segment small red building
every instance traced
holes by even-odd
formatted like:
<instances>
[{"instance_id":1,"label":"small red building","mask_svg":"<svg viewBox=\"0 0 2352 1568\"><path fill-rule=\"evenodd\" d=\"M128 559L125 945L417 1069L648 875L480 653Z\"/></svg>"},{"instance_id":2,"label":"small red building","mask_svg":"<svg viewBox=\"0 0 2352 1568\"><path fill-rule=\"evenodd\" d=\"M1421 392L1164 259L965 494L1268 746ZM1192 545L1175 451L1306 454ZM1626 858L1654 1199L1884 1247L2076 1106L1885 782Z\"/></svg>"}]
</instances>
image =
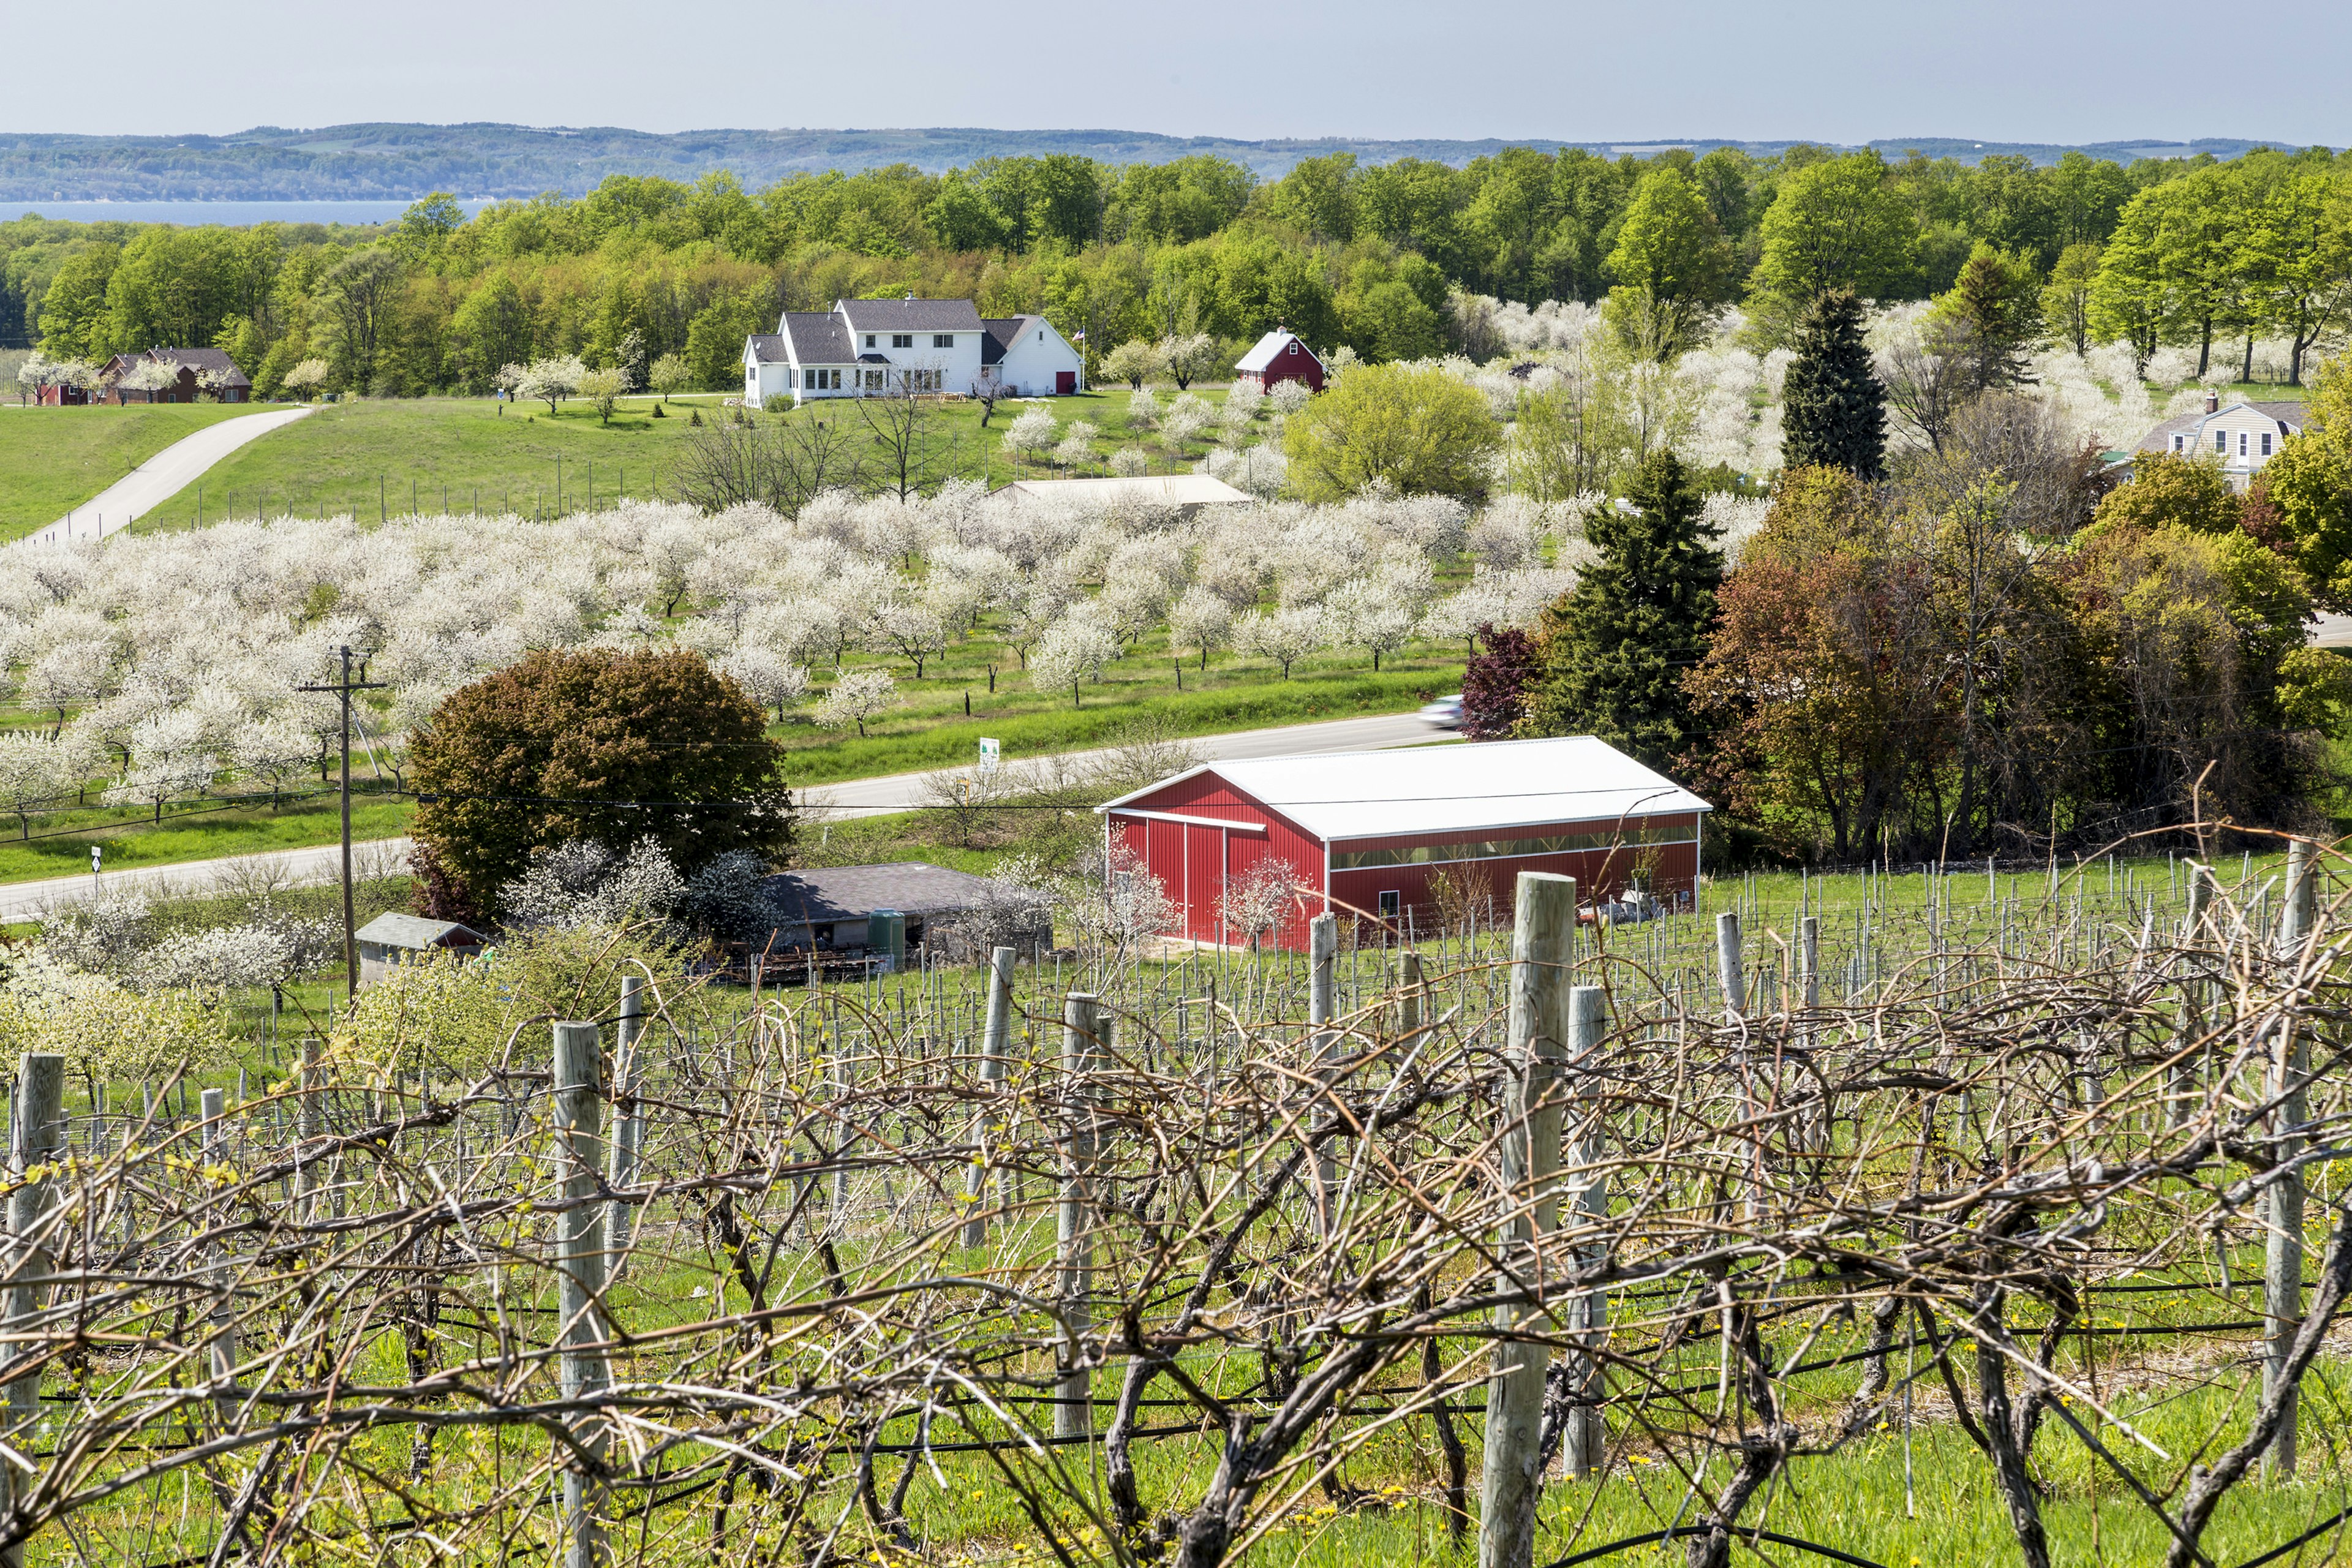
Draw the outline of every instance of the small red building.
<instances>
[{"instance_id":1,"label":"small red building","mask_svg":"<svg viewBox=\"0 0 2352 1568\"><path fill-rule=\"evenodd\" d=\"M1235 384L1255 384L1261 392L1269 392L1283 381L1296 380L1304 383L1312 393L1323 390L1326 374L1321 361L1295 335L1280 326L1265 335L1236 364Z\"/></svg>"},{"instance_id":2,"label":"small red building","mask_svg":"<svg viewBox=\"0 0 2352 1568\"><path fill-rule=\"evenodd\" d=\"M1227 909L1227 894L1268 881L1270 867L1287 878L1294 894L1270 939L1284 947L1305 947L1307 921L1326 909L1386 923L1402 935L1429 926L1435 909L1430 884L1442 871L1474 897L1482 889L1507 911L1519 871L1537 870L1574 875L1588 903L1638 885L1670 907L1687 907L1700 870L1699 823L1709 804L1591 736L1216 762L1193 768L1105 805L1107 845L1129 850L1181 911L1175 935L1226 945L1243 941Z\"/></svg>"}]
</instances>

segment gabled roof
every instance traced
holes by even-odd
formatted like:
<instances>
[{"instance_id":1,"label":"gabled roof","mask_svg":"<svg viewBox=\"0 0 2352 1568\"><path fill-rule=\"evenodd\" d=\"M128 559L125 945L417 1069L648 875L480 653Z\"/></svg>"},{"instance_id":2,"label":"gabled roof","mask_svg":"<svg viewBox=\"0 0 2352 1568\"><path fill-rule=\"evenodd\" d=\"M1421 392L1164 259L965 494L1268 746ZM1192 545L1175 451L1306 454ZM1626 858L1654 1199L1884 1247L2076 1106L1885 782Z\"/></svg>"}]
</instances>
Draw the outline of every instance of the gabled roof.
<instances>
[{"instance_id":1,"label":"gabled roof","mask_svg":"<svg viewBox=\"0 0 2352 1568\"><path fill-rule=\"evenodd\" d=\"M457 922L427 919L390 910L377 917L353 933L356 941L411 950L447 947L480 946L487 941L481 934Z\"/></svg>"},{"instance_id":2,"label":"gabled roof","mask_svg":"<svg viewBox=\"0 0 2352 1568\"><path fill-rule=\"evenodd\" d=\"M772 875L761 879L761 890L784 924L824 923L845 920L863 920L877 909L920 916L958 911L977 906L989 891L986 879L919 861L798 870Z\"/></svg>"},{"instance_id":3,"label":"gabled roof","mask_svg":"<svg viewBox=\"0 0 2352 1568\"><path fill-rule=\"evenodd\" d=\"M1320 362L1295 333L1278 328L1266 333L1236 363L1235 369L1244 372L1261 372L1270 367L1287 345L1297 342L1302 353L1314 359L1319 367Z\"/></svg>"},{"instance_id":4,"label":"gabled roof","mask_svg":"<svg viewBox=\"0 0 2352 1568\"><path fill-rule=\"evenodd\" d=\"M1212 773L1326 841L1590 822L1712 810L1710 804L1593 737L1583 736L1216 762L1186 771L1097 808L1108 812L1200 773Z\"/></svg>"},{"instance_id":5,"label":"gabled roof","mask_svg":"<svg viewBox=\"0 0 2352 1568\"><path fill-rule=\"evenodd\" d=\"M983 365L999 363L1013 344L1027 331L1033 321L1045 325L1043 317L1024 314L1007 318L983 318L982 361Z\"/></svg>"},{"instance_id":6,"label":"gabled roof","mask_svg":"<svg viewBox=\"0 0 2352 1568\"><path fill-rule=\"evenodd\" d=\"M789 340L791 357L802 364L838 364L851 363L856 358L849 333L840 318L830 312L786 312L780 320L780 334Z\"/></svg>"},{"instance_id":7,"label":"gabled roof","mask_svg":"<svg viewBox=\"0 0 2352 1568\"><path fill-rule=\"evenodd\" d=\"M2136 449L2142 452L2166 452L2171 449L2171 437L2176 434L2200 433L2209 422L2218 420L2241 409L2252 411L2276 423L2282 435L2300 433L2306 416L2306 405L2301 402L2242 400L2225 405L2210 413L2200 408L2160 423L2145 437Z\"/></svg>"},{"instance_id":8,"label":"gabled roof","mask_svg":"<svg viewBox=\"0 0 2352 1568\"><path fill-rule=\"evenodd\" d=\"M760 363L780 363L788 362L785 339L781 334L753 334L747 341L747 352L752 362Z\"/></svg>"},{"instance_id":9,"label":"gabled roof","mask_svg":"<svg viewBox=\"0 0 2352 1568\"><path fill-rule=\"evenodd\" d=\"M249 380L224 350L211 347L174 348L152 348L146 356L160 363L175 363L199 374L209 371L225 373L230 386L250 386Z\"/></svg>"},{"instance_id":10,"label":"gabled roof","mask_svg":"<svg viewBox=\"0 0 2352 1568\"><path fill-rule=\"evenodd\" d=\"M851 330L858 332L879 331L982 331L982 322L971 300L929 300L908 297L898 300L845 300L837 301L836 311L848 321Z\"/></svg>"}]
</instances>

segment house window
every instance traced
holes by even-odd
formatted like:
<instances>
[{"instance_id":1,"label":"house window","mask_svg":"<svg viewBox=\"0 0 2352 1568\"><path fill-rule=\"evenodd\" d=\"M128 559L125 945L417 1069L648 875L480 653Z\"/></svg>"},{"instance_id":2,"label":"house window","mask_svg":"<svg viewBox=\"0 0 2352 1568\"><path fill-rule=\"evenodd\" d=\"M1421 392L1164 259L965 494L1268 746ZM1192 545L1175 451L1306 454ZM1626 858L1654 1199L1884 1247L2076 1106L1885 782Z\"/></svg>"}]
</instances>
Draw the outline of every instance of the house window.
<instances>
[{"instance_id":1,"label":"house window","mask_svg":"<svg viewBox=\"0 0 2352 1568\"><path fill-rule=\"evenodd\" d=\"M1035 340L1039 342L1043 341L1043 332L1041 329L1035 335Z\"/></svg>"},{"instance_id":2,"label":"house window","mask_svg":"<svg viewBox=\"0 0 2352 1568\"><path fill-rule=\"evenodd\" d=\"M865 334L864 341L864 347L870 349L876 346L876 334Z\"/></svg>"},{"instance_id":3,"label":"house window","mask_svg":"<svg viewBox=\"0 0 2352 1568\"><path fill-rule=\"evenodd\" d=\"M2183 450L2186 437L2177 432L2172 438L2172 451L2177 454Z\"/></svg>"},{"instance_id":4,"label":"house window","mask_svg":"<svg viewBox=\"0 0 2352 1568\"><path fill-rule=\"evenodd\" d=\"M2217 431L2215 438L2215 448L2218 454L2227 455L2227 431Z\"/></svg>"},{"instance_id":5,"label":"house window","mask_svg":"<svg viewBox=\"0 0 2352 1568\"><path fill-rule=\"evenodd\" d=\"M2265 431L2260 437L2260 455L2265 458L2273 453L2273 433Z\"/></svg>"},{"instance_id":6,"label":"house window","mask_svg":"<svg viewBox=\"0 0 2352 1568\"><path fill-rule=\"evenodd\" d=\"M1401 892L1393 889L1381 891L1379 895L1379 913L1384 919L1395 919L1401 912Z\"/></svg>"},{"instance_id":7,"label":"house window","mask_svg":"<svg viewBox=\"0 0 2352 1568\"><path fill-rule=\"evenodd\" d=\"M955 336L951 333L939 333L932 336L932 346L936 349L943 349L951 350L955 344Z\"/></svg>"},{"instance_id":8,"label":"house window","mask_svg":"<svg viewBox=\"0 0 2352 1568\"><path fill-rule=\"evenodd\" d=\"M2238 438L2238 456L2242 458L2249 455L2249 435L2245 432L2240 432Z\"/></svg>"},{"instance_id":9,"label":"house window","mask_svg":"<svg viewBox=\"0 0 2352 1568\"><path fill-rule=\"evenodd\" d=\"M912 333L893 333L892 338L892 348L897 349L911 349L914 345Z\"/></svg>"}]
</instances>

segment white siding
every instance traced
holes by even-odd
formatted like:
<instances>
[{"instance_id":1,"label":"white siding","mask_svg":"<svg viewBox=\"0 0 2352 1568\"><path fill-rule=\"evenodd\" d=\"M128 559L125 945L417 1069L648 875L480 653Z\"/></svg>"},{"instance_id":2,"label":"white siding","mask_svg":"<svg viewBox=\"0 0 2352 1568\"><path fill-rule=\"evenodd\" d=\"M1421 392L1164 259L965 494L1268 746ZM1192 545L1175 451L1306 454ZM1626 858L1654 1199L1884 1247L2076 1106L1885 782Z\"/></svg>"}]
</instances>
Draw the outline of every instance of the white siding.
<instances>
[{"instance_id":1,"label":"white siding","mask_svg":"<svg viewBox=\"0 0 2352 1568\"><path fill-rule=\"evenodd\" d=\"M1002 380L1016 395L1038 396L1055 394L1057 372L1079 373L1083 367L1079 353L1048 323L1034 318L1025 321L1018 340L1009 344L998 369Z\"/></svg>"}]
</instances>

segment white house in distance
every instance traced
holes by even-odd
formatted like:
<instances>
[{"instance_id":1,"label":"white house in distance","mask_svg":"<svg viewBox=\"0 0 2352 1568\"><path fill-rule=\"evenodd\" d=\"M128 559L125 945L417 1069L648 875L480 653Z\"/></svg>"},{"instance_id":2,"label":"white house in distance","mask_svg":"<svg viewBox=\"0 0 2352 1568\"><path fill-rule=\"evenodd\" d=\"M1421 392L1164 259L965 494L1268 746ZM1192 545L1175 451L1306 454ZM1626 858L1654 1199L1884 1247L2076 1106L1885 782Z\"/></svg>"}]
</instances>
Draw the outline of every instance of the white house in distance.
<instances>
[{"instance_id":1,"label":"white house in distance","mask_svg":"<svg viewBox=\"0 0 2352 1568\"><path fill-rule=\"evenodd\" d=\"M965 395L978 384L992 381L1013 396L1063 395L1081 390L1083 363L1077 351L1041 315L982 320L970 300L919 300L910 295L899 300L841 300L829 312L784 312L775 333L747 338L743 358L745 401L761 406L771 396L789 395L796 405L808 399L875 394L911 384L915 391Z\"/></svg>"},{"instance_id":2,"label":"white house in distance","mask_svg":"<svg viewBox=\"0 0 2352 1568\"><path fill-rule=\"evenodd\" d=\"M2203 409L2160 423L2139 445L2134 455L2165 452L2184 456L2209 456L2219 462L2232 489L2243 490L2287 437L2301 433L2305 416L2305 405L2298 402L2238 402L2223 407L2218 392L2208 391Z\"/></svg>"}]
</instances>

